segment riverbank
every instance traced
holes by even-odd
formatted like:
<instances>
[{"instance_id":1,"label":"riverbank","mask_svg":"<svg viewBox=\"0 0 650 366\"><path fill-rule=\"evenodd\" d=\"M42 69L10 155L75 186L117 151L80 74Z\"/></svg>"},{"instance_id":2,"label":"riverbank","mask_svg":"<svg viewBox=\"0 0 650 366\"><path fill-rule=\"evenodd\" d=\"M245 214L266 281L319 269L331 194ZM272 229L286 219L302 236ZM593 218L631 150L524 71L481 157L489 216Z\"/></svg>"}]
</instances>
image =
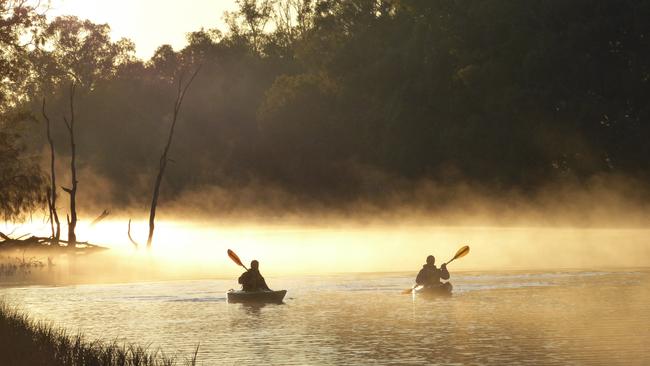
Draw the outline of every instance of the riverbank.
<instances>
[{"instance_id":1,"label":"riverbank","mask_svg":"<svg viewBox=\"0 0 650 366\"><path fill-rule=\"evenodd\" d=\"M89 341L81 334L69 334L66 330L54 327L44 322L35 321L4 302L0 302L0 364L9 366L14 365L95 365L99 366L122 365L159 366L166 365L195 365L198 348L190 360L177 361L174 357L167 356L162 350L151 350L146 347L130 344L107 343L100 341Z\"/></svg>"}]
</instances>

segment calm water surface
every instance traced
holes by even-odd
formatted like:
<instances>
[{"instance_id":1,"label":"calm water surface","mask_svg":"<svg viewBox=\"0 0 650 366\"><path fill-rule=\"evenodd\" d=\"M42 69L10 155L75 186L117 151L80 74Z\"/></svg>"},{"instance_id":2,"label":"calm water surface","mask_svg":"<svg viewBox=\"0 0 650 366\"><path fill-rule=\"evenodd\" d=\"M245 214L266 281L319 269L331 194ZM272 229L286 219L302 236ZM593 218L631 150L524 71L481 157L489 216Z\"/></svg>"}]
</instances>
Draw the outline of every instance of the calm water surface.
<instances>
[{"instance_id":1,"label":"calm water surface","mask_svg":"<svg viewBox=\"0 0 650 366\"><path fill-rule=\"evenodd\" d=\"M349 274L299 278L268 278L271 287L289 289L284 305L249 306L226 303L225 291L234 286L234 281L213 280L50 287L17 287L0 289L0 296L23 309L35 318L49 321L73 331L80 330L90 339L117 340L160 347L168 354L177 352L188 357L200 343L199 360L204 364L441 364L608 365L650 365L650 272L641 270L611 272L451 273L456 292L453 297L428 300L400 294L401 290L410 287L414 273Z\"/></svg>"}]
</instances>

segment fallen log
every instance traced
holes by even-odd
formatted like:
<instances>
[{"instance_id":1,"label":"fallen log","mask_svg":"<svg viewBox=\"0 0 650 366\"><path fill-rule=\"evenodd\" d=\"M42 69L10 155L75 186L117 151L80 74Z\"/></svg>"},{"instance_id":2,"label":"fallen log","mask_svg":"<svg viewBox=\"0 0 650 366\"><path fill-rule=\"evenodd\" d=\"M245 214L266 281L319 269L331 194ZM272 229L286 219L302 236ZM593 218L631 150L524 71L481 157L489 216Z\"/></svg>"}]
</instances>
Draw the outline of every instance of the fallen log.
<instances>
[{"instance_id":1,"label":"fallen log","mask_svg":"<svg viewBox=\"0 0 650 366\"><path fill-rule=\"evenodd\" d=\"M70 247L60 245L60 243L65 244L71 244L66 240L56 240L51 237L40 237L32 235L26 238L24 238L27 234L17 238L11 238L7 235L1 232L0 233L0 238L4 239L0 241L0 251L12 249L28 249L51 250L70 249ZM87 242L77 242L75 244L75 250L79 252L91 252L107 250L110 248L107 247Z\"/></svg>"}]
</instances>

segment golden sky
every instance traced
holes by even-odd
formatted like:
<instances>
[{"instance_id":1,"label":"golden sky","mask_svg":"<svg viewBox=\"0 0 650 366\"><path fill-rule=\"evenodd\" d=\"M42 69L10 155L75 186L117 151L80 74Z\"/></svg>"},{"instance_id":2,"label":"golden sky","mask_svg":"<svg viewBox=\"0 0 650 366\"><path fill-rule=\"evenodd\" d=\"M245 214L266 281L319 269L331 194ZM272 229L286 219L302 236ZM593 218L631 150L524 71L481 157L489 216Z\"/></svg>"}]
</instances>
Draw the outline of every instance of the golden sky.
<instances>
[{"instance_id":1,"label":"golden sky","mask_svg":"<svg viewBox=\"0 0 650 366\"><path fill-rule=\"evenodd\" d=\"M135 42L137 56L144 59L150 58L157 47L163 44L170 44L176 49L182 48L186 42L185 37L187 33L202 28L218 28L222 31L226 29L223 19L223 11L233 11L236 5L234 0L84 0L52 0L48 17L55 17L61 15L73 15L99 23L107 23L111 26L114 39L126 37Z\"/></svg>"}]
</instances>

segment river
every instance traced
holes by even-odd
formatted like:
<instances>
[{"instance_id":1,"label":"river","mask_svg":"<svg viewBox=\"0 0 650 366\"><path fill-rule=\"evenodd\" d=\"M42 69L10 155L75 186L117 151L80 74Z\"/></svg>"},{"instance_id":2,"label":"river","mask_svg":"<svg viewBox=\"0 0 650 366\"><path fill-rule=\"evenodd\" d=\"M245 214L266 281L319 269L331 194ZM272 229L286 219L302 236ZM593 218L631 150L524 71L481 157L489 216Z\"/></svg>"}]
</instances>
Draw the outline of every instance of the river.
<instances>
[{"instance_id":1,"label":"river","mask_svg":"<svg viewBox=\"0 0 650 366\"><path fill-rule=\"evenodd\" d=\"M280 305L250 306L227 303L225 293L236 281L219 279L56 286L19 286L0 289L0 296L37 319L51 322L72 332L81 331L89 340L120 341L149 345L151 349L161 348L166 353L188 358L199 345L198 359L201 364L310 364L473 364L500 365L513 363L527 365L648 365L650 359L650 272L641 268L611 271L564 271L452 272L454 294L451 298L424 299L400 293L412 283L415 272L371 273L274 277L266 278L273 289L289 289L285 303Z\"/></svg>"}]
</instances>

